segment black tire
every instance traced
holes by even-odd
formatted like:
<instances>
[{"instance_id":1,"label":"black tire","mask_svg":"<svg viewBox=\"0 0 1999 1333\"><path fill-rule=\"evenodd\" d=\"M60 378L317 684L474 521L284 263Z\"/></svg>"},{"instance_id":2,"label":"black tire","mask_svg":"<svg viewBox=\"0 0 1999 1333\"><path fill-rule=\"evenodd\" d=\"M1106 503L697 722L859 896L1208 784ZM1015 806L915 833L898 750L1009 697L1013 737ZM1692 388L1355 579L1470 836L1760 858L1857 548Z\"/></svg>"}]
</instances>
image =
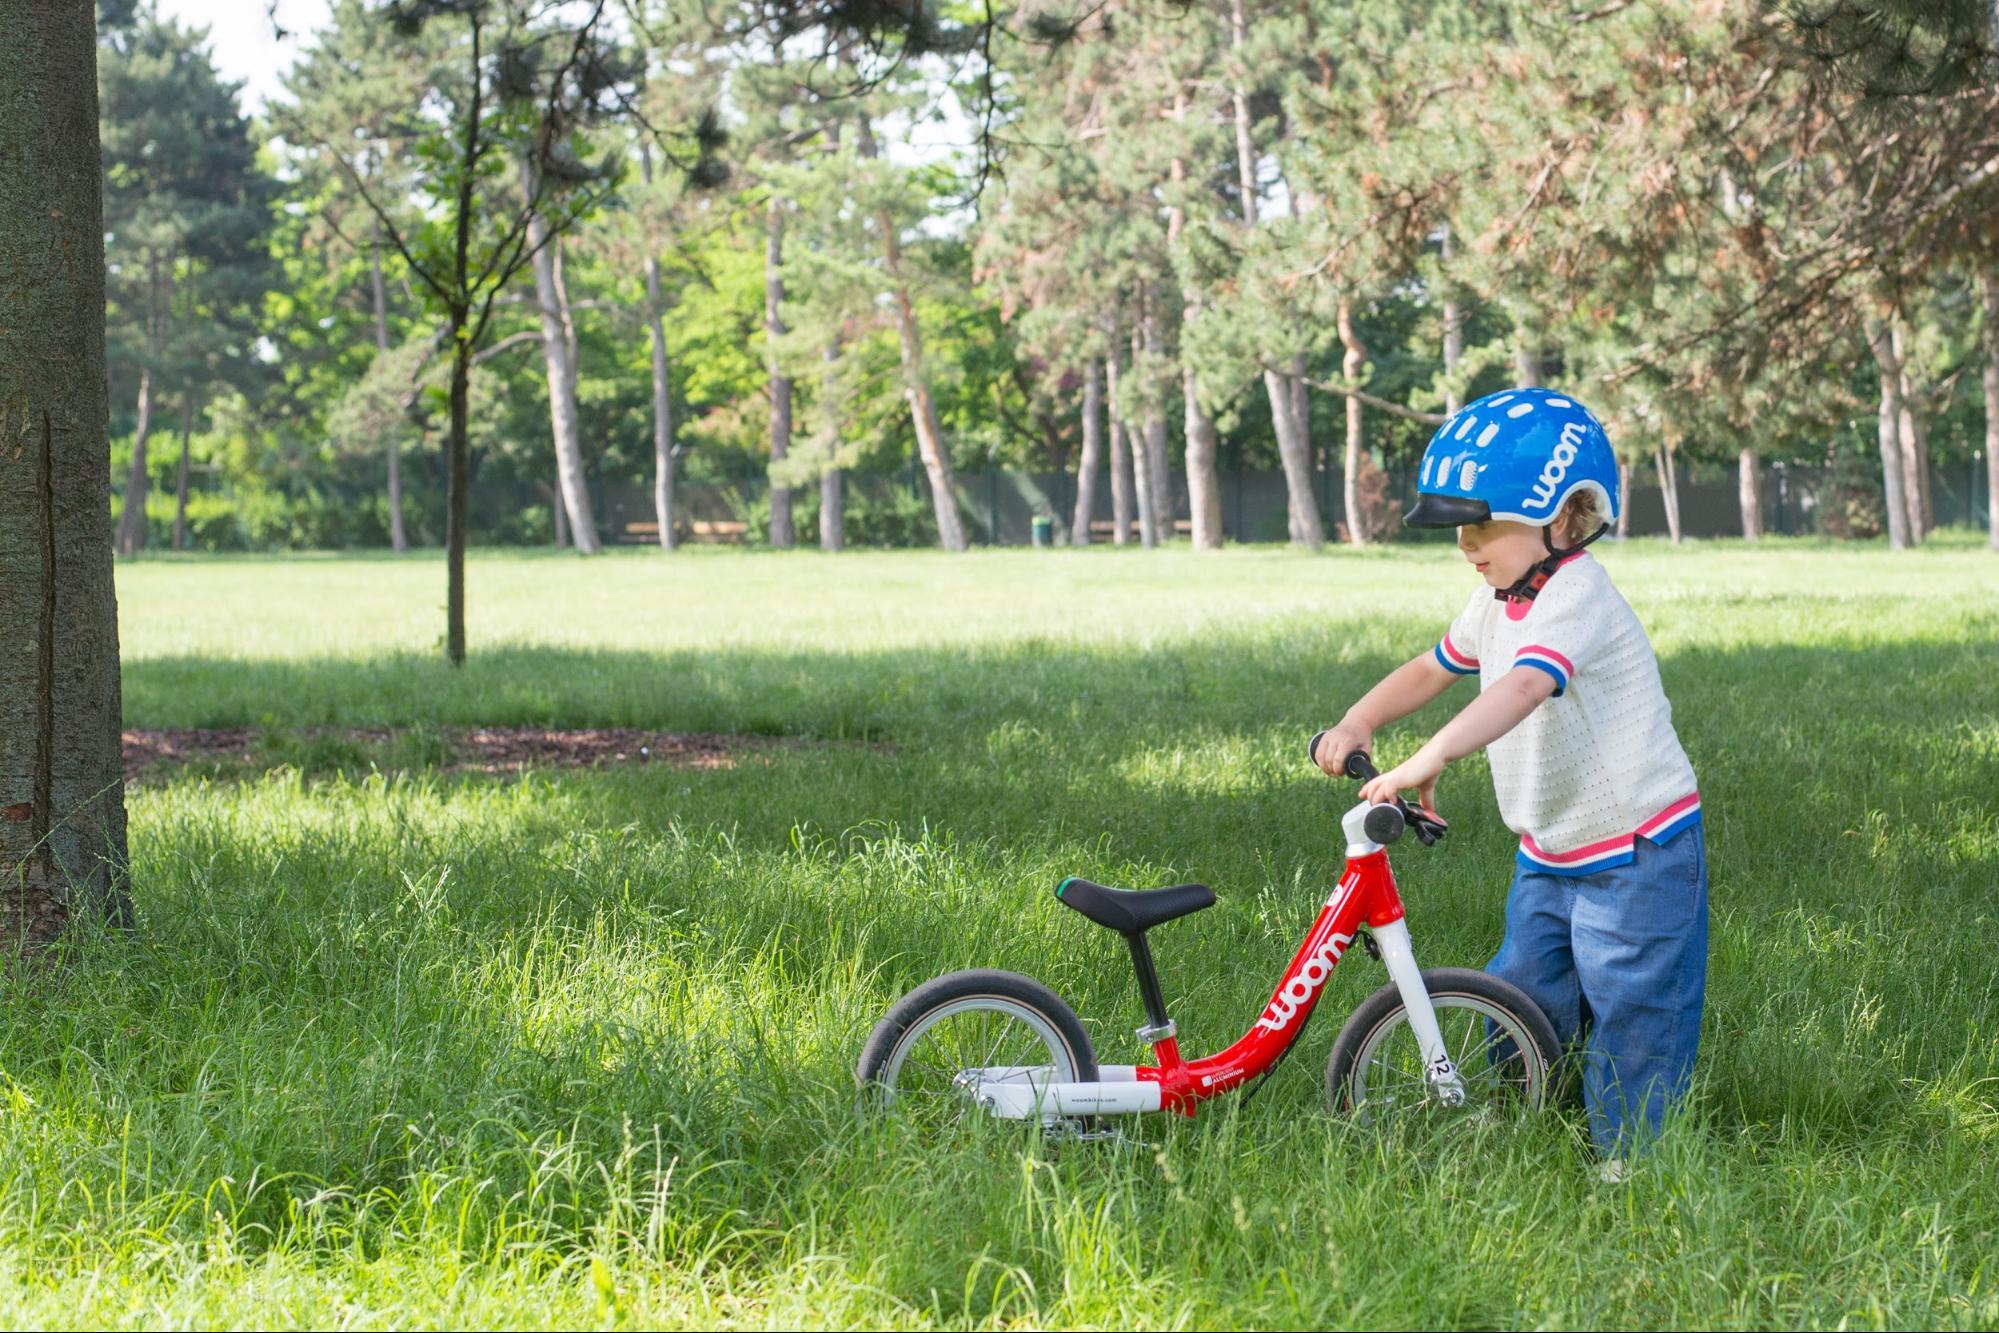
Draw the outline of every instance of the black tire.
<instances>
[{"instance_id":1,"label":"black tire","mask_svg":"<svg viewBox=\"0 0 1999 1333\"><path fill-rule=\"evenodd\" d=\"M1559 1043L1550 1020L1527 995L1512 984L1479 970L1446 968L1422 971L1422 980L1437 1010L1446 1050L1467 1077L1484 1087L1486 1095L1474 1095L1466 1104L1487 1107L1502 1100L1511 1111L1536 1111L1548 1104L1558 1071ZM1419 1087L1422 1066L1399 989L1391 981L1356 1008L1336 1040L1327 1065L1327 1104L1336 1112L1378 1113L1388 1108L1414 1109L1432 1105L1426 1097L1398 1103L1393 1095L1371 1095L1368 1085L1384 1067L1413 1060ZM1487 1020L1499 1030L1500 1041L1492 1041ZM1504 1057L1509 1038L1517 1052ZM1409 1082L1406 1072L1396 1086Z\"/></svg>"},{"instance_id":2,"label":"black tire","mask_svg":"<svg viewBox=\"0 0 1999 1333\"><path fill-rule=\"evenodd\" d=\"M949 1072L932 1063L930 1083L919 1080L922 1072L909 1064L921 1045L949 1019L969 1015L989 1023L994 1015L1013 1022L1026 1037L999 1054L1003 1064L1007 1054L1042 1048L1061 1081L1095 1081L1098 1071L1091 1040L1071 1007L1054 992L1029 976L998 970L972 969L945 974L917 986L889 1009L875 1027L862 1050L855 1074L867 1106L880 1108L923 1092L939 1105L950 1096L950 1086L934 1086L936 1074Z\"/></svg>"}]
</instances>

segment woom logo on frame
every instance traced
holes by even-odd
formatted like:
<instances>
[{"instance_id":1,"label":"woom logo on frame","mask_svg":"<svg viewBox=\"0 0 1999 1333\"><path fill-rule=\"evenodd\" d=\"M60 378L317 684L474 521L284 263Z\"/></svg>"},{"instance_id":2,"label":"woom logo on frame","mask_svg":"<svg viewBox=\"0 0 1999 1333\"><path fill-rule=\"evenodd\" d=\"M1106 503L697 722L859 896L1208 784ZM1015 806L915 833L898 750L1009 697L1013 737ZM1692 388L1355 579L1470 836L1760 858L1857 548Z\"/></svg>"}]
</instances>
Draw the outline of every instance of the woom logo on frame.
<instances>
[{"instance_id":1,"label":"woom logo on frame","mask_svg":"<svg viewBox=\"0 0 1999 1333\"><path fill-rule=\"evenodd\" d=\"M1280 988L1255 1026L1273 1032L1283 1031L1295 1016L1300 1006L1310 1001L1322 986L1352 940L1352 935L1335 932L1320 946Z\"/></svg>"}]
</instances>

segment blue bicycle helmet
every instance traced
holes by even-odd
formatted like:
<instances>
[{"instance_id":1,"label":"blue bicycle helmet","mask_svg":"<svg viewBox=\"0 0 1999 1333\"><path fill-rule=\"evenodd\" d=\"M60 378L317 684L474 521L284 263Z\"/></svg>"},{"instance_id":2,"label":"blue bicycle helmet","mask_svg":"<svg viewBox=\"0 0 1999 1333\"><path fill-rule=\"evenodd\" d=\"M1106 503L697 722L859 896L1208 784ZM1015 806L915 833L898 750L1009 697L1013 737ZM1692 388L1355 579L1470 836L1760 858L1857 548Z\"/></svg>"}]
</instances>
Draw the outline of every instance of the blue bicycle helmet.
<instances>
[{"instance_id":1,"label":"blue bicycle helmet","mask_svg":"<svg viewBox=\"0 0 1999 1333\"><path fill-rule=\"evenodd\" d=\"M1417 501L1403 519L1408 526L1434 528L1507 520L1540 526L1549 555L1510 588L1495 591L1501 600L1531 601L1564 558L1592 543L1610 527L1607 522L1573 548L1556 548L1551 526L1570 496L1580 489L1596 490L1611 521L1617 516L1618 474L1615 456L1599 421L1573 397L1531 386L1507 390L1480 398L1453 414L1433 435L1422 458Z\"/></svg>"},{"instance_id":2,"label":"blue bicycle helmet","mask_svg":"<svg viewBox=\"0 0 1999 1333\"><path fill-rule=\"evenodd\" d=\"M1594 416L1572 397L1541 388L1517 388L1488 395L1468 404L1439 427L1425 450L1419 475L1419 497L1403 521L1412 527L1448 527L1500 519L1545 526L1552 523L1569 497L1579 489L1595 489L1613 521L1617 515L1618 467L1606 435Z\"/></svg>"}]
</instances>

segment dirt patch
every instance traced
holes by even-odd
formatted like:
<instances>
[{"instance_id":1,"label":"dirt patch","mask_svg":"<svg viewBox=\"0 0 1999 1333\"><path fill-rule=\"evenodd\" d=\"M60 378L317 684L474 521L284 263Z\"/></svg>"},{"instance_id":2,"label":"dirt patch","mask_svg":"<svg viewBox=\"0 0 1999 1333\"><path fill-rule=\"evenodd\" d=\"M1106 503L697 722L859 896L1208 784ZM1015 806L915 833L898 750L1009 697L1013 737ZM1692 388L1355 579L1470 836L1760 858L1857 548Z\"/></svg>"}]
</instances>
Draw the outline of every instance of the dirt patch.
<instances>
[{"instance_id":1,"label":"dirt patch","mask_svg":"<svg viewBox=\"0 0 1999 1333\"><path fill-rule=\"evenodd\" d=\"M129 781L190 764L261 769L287 764L308 768L335 769L350 764L496 774L516 773L526 769L583 768L622 763L665 763L677 767L704 769L730 768L743 757L803 743L785 738L714 733L675 733L626 728L564 729L521 727L449 728L333 728L278 732L240 727L215 729L131 729L123 732L124 770Z\"/></svg>"}]
</instances>

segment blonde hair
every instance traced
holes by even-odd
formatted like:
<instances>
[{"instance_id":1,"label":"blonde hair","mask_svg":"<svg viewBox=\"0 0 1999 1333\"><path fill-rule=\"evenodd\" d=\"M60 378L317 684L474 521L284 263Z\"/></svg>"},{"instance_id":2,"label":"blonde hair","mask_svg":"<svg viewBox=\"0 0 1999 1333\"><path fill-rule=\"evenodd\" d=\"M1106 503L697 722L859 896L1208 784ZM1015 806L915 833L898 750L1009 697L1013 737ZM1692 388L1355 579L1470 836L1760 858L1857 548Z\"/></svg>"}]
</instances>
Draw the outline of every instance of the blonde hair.
<instances>
[{"instance_id":1,"label":"blonde hair","mask_svg":"<svg viewBox=\"0 0 1999 1333\"><path fill-rule=\"evenodd\" d=\"M1609 519L1602 498L1595 489L1583 487L1574 492L1564 503L1553 524L1555 537L1562 547L1571 547L1589 538Z\"/></svg>"}]
</instances>

